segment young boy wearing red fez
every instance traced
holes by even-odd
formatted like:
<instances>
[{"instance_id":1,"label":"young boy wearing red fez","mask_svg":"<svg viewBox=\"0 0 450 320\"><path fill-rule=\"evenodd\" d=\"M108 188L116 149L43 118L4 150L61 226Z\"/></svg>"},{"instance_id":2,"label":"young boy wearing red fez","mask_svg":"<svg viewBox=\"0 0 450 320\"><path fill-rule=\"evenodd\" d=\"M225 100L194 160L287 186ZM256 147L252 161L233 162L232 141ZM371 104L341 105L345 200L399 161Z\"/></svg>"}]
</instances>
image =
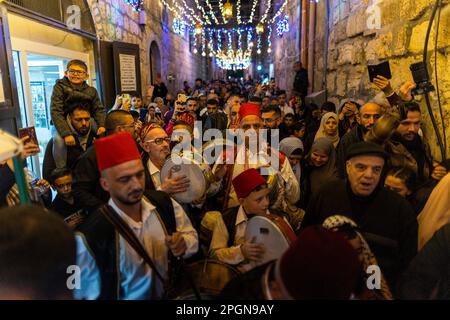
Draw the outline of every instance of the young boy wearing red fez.
<instances>
[{"instance_id":1,"label":"young boy wearing red fez","mask_svg":"<svg viewBox=\"0 0 450 320\"><path fill-rule=\"evenodd\" d=\"M212 236L209 250L210 256L226 263L237 266L242 271L247 271L254 267L263 256L266 248L261 244L245 241L245 233L248 219L255 215L265 215L269 214L269 189L264 178L259 173L256 169L252 168L243 172L235 178L232 182L239 200L240 205L229 209L221 215L216 215L212 214L205 219L216 219L210 224L212 227Z\"/></svg>"},{"instance_id":2,"label":"young boy wearing red fez","mask_svg":"<svg viewBox=\"0 0 450 320\"><path fill-rule=\"evenodd\" d=\"M124 132L96 140L95 144L98 167L101 173L100 184L111 195L107 205L90 215L77 236L78 252L77 264L81 267L81 289L75 291L75 297L82 299L157 299L163 295L163 284L155 275L156 271L151 269L127 241L116 230L109 217L107 218L104 211L119 218L130 228L154 263L159 274L166 279L170 277L169 259L172 267L176 262L175 257L189 257L198 251L198 237L182 207L162 191L144 191L145 179L144 169L139 152L131 134Z\"/></svg>"}]
</instances>

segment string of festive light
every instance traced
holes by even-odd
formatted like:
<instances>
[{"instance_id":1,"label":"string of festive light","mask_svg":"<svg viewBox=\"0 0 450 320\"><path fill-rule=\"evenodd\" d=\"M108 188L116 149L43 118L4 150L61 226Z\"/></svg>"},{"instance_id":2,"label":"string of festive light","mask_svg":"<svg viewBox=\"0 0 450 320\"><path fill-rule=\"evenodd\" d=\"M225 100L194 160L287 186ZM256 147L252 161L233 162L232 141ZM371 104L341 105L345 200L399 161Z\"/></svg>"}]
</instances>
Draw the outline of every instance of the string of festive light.
<instances>
[{"instance_id":1,"label":"string of festive light","mask_svg":"<svg viewBox=\"0 0 450 320\"><path fill-rule=\"evenodd\" d=\"M204 58L206 55L206 40L205 29L203 29L201 35L202 54L201 54Z\"/></svg>"},{"instance_id":2,"label":"string of festive light","mask_svg":"<svg viewBox=\"0 0 450 320\"><path fill-rule=\"evenodd\" d=\"M252 35L252 30L250 27L247 31L247 50L251 50L253 48Z\"/></svg>"},{"instance_id":3,"label":"string of festive light","mask_svg":"<svg viewBox=\"0 0 450 320\"><path fill-rule=\"evenodd\" d=\"M219 6L220 12L223 12L223 4L222 0L219 0ZM222 19L224 24L226 24L227 20L226 22L225 16L224 18L222 14Z\"/></svg>"},{"instance_id":4,"label":"string of festive light","mask_svg":"<svg viewBox=\"0 0 450 320\"><path fill-rule=\"evenodd\" d=\"M257 43L257 53L258 55L261 54L262 41L261 40L261 34L258 34Z\"/></svg>"},{"instance_id":5,"label":"string of festive light","mask_svg":"<svg viewBox=\"0 0 450 320\"><path fill-rule=\"evenodd\" d=\"M268 37L268 46L267 53L271 53L272 51L271 47L272 45L271 39L272 33L272 25L269 25L268 30L269 28Z\"/></svg>"},{"instance_id":6,"label":"string of festive light","mask_svg":"<svg viewBox=\"0 0 450 320\"><path fill-rule=\"evenodd\" d=\"M219 23L219 22L216 16L215 16L213 8L210 3L209 0L205 0L206 4L209 9L209 13L211 17L214 21L217 26Z\"/></svg>"},{"instance_id":7,"label":"string of festive light","mask_svg":"<svg viewBox=\"0 0 450 320\"><path fill-rule=\"evenodd\" d=\"M190 25L193 26L197 23L196 22L194 18L188 13L187 13L185 9L180 6L177 2L178 1L174 1L175 8L176 7L179 11L181 16L186 17L190 20Z\"/></svg>"},{"instance_id":8,"label":"string of festive light","mask_svg":"<svg viewBox=\"0 0 450 320\"><path fill-rule=\"evenodd\" d=\"M258 0L253 0L253 4L252 7L251 12L248 23L251 24L253 21L254 16L257 4L258 4Z\"/></svg>"},{"instance_id":9,"label":"string of festive light","mask_svg":"<svg viewBox=\"0 0 450 320\"><path fill-rule=\"evenodd\" d=\"M203 7L199 4L199 0L195 0L196 5L198 10L201 11L202 15L205 20L205 22L207 25L211 25L211 22Z\"/></svg>"},{"instance_id":10,"label":"string of festive light","mask_svg":"<svg viewBox=\"0 0 450 320\"><path fill-rule=\"evenodd\" d=\"M191 14L195 19L197 22L203 25L206 23L196 15L194 10L189 6L187 4L185 0L182 0L184 7L191 12Z\"/></svg>"},{"instance_id":11,"label":"string of festive light","mask_svg":"<svg viewBox=\"0 0 450 320\"><path fill-rule=\"evenodd\" d=\"M285 8L288 2L288 0L285 0L282 5L276 13L272 18L270 21L271 24L273 24L280 15L281 15Z\"/></svg>"},{"instance_id":12,"label":"string of festive light","mask_svg":"<svg viewBox=\"0 0 450 320\"><path fill-rule=\"evenodd\" d=\"M197 38L199 35L194 32L192 32L193 46L193 53L196 54L198 53L197 44L198 40Z\"/></svg>"},{"instance_id":13,"label":"string of festive light","mask_svg":"<svg viewBox=\"0 0 450 320\"><path fill-rule=\"evenodd\" d=\"M129 5L133 7L133 10L138 12L142 10L144 4L144 0L125 0L125 2Z\"/></svg>"},{"instance_id":14,"label":"string of festive light","mask_svg":"<svg viewBox=\"0 0 450 320\"><path fill-rule=\"evenodd\" d=\"M176 18L180 19L180 16L177 10L169 5L165 0L161 0L161 1L166 8L173 13Z\"/></svg>"},{"instance_id":15,"label":"string of festive light","mask_svg":"<svg viewBox=\"0 0 450 320\"><path fill-rule=\"evenodd\" d=\"M208 30L209 38L209 45L208 43L209 49L209 55L211 58L214 54L213 55L214 50L214 46L213 35L214 30L212 28Z\"/></svg>"},{"instance_id":16,"label":"string of festive light","mask_svg":"<svg viewBox=\"0 0 450 320\"><path fill-rule=\"evenodd\" d=\"M278 36L282 38L283 34L289 32L289 28L288 17L287 15L277 21L276 30Z\"/></svg>"},{"instance_id":17,"label":"string of festive light","mask_svg":"<svg viewBox=\"0 0 450 320\"><path fill-rule=\"evenodd\" d=\"M260 23L262 24L266 20L270 10L272 2L270 1L272 0L267 0L267 6L266 10L264 14L261 18Z\"/></svg>"},{"instance_id":18,"label":"string of festive light","mask_svg":"<svg viewBox=\"0 0 450 320\"><path fill-rule=\"evenodd\" d=\"M178 18L174 18L173 21L172 28L175 33L181 36L184 36L185 34L186 27L185 22L184 20L179 20Z\"/></svg>"},{"instance_id":19,"label":"string of festive light","mask_svg":"<svg viewBox=\"0 0 450 320\"><path fill-rule=\"evenodd\" d=\"M217 31L217 52L221 52L222 50L222 30L220 29L218 30Z\"/></svg>"},{"instance_id":20,"label":"string of festive light","mask_svg":"<svg viewBox=\"0 0 450 320\"><path fill-rule=\"evenodd\" d=\"M238 0L236 6L236 12L238 25L241 25L242 23L240 14L241 0Z\"/></svg>"},{"instance_id":21,"label":"string of festive light","mask_svg":"<svg viewBox=\"0 0 450 320\"><path fill-rule=\"evenodd\" d=\"M228 52L232 51L233 49L232 34L231 32L227 31L228 41Z\"/></svg>"},{"instance_id":22,"label":"string of festive light","mask_svg":"<svg viewBox=\"0 0 450 320\"><path fill-rule=\"evenodd\" d=\"M242 50L242 31L239 27L237 31L238 35L238 50Z\"/></svg>"}]
</instances>

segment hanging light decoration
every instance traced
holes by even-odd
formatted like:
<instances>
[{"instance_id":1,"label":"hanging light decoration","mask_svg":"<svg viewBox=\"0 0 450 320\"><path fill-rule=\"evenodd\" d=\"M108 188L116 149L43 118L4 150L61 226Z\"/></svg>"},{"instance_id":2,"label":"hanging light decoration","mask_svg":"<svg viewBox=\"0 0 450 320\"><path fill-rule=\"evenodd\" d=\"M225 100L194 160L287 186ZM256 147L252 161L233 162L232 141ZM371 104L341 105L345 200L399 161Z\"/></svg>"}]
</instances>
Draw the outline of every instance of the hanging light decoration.
<instances>
[{"instance_id":1,"label":"hanging light decoration","mask_svg":"<svg viewBox=\"0 0 450 320\"><path fill-rule=\"evenodd\" d=\"M286 14L286 16L278 21L276 27L276 32L279 37L282 37L284 33L285 33L289 32L289 28L288 17Z\"/></svg>"},{"instance_id":2,"label":"hanging light decoration","mask_svg":"<svg viewBox=\"0 0 450 320\"><path fill-rule=\"evenodd\" d=\"M264 27L262 23L259 23L256 27L256 33L258 34L262 34L264 31Z\"/></svg>"},{"instance_id":3,"label":"hanging light decoration","mask_svg":"<svg viewBox=\"0 0 450 320\"><path fill-rule=\"evenodd\" d=\"M177 34L181 36L185 36L186 24L184 20L180 20L176 18L173 19L172 27L173 31Z\"/></svg>"},{"instance_id":4,"label":"hanging light decoration","mask_svg":"<svg viewBox=\"0 0 450 320\"><path fill-rule=\"evenodd\" d=\"M224 18L224 20L226 20L230 19L233 15L233 5L231 3L227 2L223 7L222 14Z\"/></svg>"},{"instance_id":5,"label":"hanging light decoration","mask_svg":"<svg viewBox=\"0 0 450 320\"><path fill-rule=\"evenodd\" d=\"M144 0L125 0L125 2L129 5L133 7L133 10L138 12L142 10L144 2Z\"/></svg>"},{"instance_id":6,"label":"hanging light decoration","mask_svg":"<svg viewBox=\"0 0 450 320\"><path fill-rule=\"evenodd\" d=\"M195 33L196 35L200 35L202 33L203 29L202 25L199 23L197 25L196 23L195 29Z\"/></svg>"},{"instance_id":7,"label":"hanging light decoration","mask_svg":"<svg viewBox=\"0 0 450 320\"><path fill-rule=\"evenodd\" d=\"M272 45L271 39L272 33L272 27L273 26L269 25L268 39L268 43L267 47L268 45L267 53L271 53L272 51L271 47Z\"/></svg>"}]
</instances>

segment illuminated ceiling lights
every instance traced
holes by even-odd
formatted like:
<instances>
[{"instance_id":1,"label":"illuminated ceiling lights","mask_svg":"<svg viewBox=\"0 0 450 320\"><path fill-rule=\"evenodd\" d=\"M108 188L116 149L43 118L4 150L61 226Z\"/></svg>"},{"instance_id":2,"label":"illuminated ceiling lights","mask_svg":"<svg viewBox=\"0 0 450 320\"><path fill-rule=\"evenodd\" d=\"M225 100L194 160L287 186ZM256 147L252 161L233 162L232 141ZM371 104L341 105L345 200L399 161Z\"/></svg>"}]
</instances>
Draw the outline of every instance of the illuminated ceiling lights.
<instances>
[{"instance_id":1,"label":"illuminated ceiling lights","mask_svg":"<svg viewBox=\"0 0 450 320\"><path fill-rule=\"evenodd\" d=\"M288 17L287 14L284 18L280 19L279 20L276 25L276 32L279 37L282 37L284 33L290 32L289 31Z\"/></svg>"},{"instance_id":2,"label":"illuminated ceiling lights","mask_svg":"<svg viewBox=\"0 0 450 320\"><path fill-rule=\"evenodd\" d=\"M268 0L267 3L267 7L265 12L260 21L260 25L262 22L263 24L265 20L266 20L268 15L271 8L271 4L272 4L271 0Z\"/></svg>"},{"instance_id":3,"label":"illuminated ceiling lights","mask_svg":"<svg viewBox=\"0 0 450 320\"><path fill-rule=\"evenodd\" d=\"M202 34L203 28L201 24L199 22L195 27L195 34L198 35Z\"/></svg>"}]
</instances>

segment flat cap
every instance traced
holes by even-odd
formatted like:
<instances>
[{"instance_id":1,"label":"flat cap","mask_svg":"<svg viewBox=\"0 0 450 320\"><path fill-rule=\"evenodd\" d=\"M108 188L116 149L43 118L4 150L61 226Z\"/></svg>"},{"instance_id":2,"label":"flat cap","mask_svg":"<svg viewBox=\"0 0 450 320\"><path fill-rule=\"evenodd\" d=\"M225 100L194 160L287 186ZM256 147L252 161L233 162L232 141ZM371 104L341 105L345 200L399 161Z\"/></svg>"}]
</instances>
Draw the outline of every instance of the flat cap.
<instances>
[{"instance_id":1,"label":"flat cap","mask_svg":"<svg viewBox=\"0 0 450 320\"><path fill-rule=\"evenodd\" d=\"M346 160L348 160L356 156L369 155L377 156L384 159L385 160L387 160L389 156L381 146L377 144L370 142L357 142L359 143L352 144L347 151Z\"/></svg>"}]
</instances>

